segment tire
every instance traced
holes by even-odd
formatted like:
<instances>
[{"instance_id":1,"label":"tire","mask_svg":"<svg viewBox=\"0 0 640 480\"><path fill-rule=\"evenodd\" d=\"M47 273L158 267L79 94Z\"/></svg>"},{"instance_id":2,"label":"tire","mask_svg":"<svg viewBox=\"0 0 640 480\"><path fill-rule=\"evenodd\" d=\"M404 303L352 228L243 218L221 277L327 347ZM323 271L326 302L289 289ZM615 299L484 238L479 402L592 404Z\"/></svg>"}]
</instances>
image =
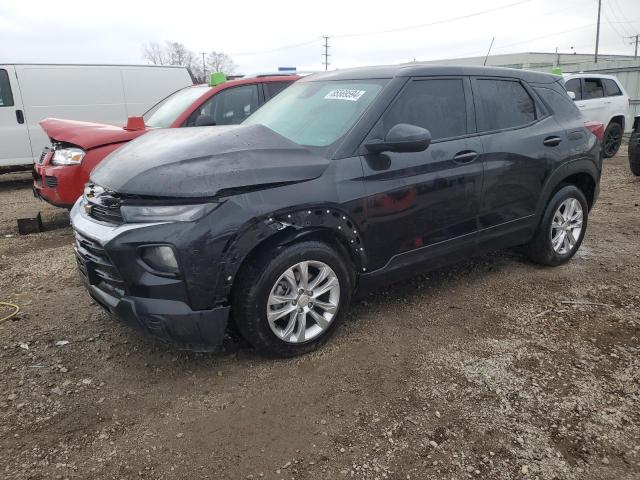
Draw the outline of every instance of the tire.
<instances>
[{"instance_id":1,"label":"tire","mask_svg":"<svg viewBox=\"0 0 640 480\"><path fill-rule=\"evenodd\" d=\"M563 264L570 260L579 248L585 235L588 221L588 204L583 192L574 185L565 185L559 188L549 201L539 225L531 241L524 246L525 254L533 261L541 265L556 266ZM577 202L582 212L582 221L579 233L575 228L570 228L571 225L578 225L575 221L567 224L572 233L569 238L569 231L565 231L566 241L561 242L558 248L554 248L553 237L560 240L563 229L563 225L558 228L554 227L554 220L561 219L560 224L564 223L562 212L569 214L567 208L572 204L571 200ZM574 202L575 211L579 210ZM571 239L576 241L571 245ZM555 236L560 233L560 237Z\"/></svg>"},{"instance_id":2,"label":"tire","mask_svg":"<svg viewBox=\"0 0 640 480\"><path fill-rule=\"evenodd\" d=\"M279 251L265 251L244 265L239 274L232 298L232 313L236 327L245 340L262 353L282 357L290 357L307 353L324 344L335 331L349 306L353 288L349 266L342 256L327 244L316 241L305 241L286 247ZM303 262L307 264L309 289L313 288L321 270L329 276L320 282L313 292L319 293L325 288L329 288L326 293L310 295L310 290L300 294L300 284L294 285L293 281L299 282ZM301 318L305 319L305 329L301 329ZM268 309L272 321L268 320ZM293 279L286 273L293 273ZM276 303L268 304L277 299Z\"/></svg>"},{"instance_id":3,"label":"tire","mask_svg":"<svg viewBox=\"0 0 640 480\"><path fill-rule=\"evenodd\" d=\"M629 142L628 153L630 168L633 174L640 177L640 131L634 130L631 135Z\"/></svg>"},{"instance_id":4,"label":"tire","mask_svg":"<svg viewBox=\"0 0 640 480\"><path fill-rule=\"evenodd\" d=\"M605 131L603 141L602 148L602 152L603 158L610 158L614 156L618 151L622 142L623 132L622 126L619 123L611 122L607 127Z\"/></svg>"}]
</instances>

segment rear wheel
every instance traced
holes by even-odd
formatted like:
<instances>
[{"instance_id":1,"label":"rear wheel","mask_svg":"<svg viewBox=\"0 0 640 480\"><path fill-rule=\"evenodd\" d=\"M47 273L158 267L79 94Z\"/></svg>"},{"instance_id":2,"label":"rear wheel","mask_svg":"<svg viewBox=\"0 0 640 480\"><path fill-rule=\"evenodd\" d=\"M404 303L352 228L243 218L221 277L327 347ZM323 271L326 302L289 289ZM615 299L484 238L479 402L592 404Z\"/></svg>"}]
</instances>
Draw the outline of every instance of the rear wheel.
<instances>
[{"instance_id":1,"label":"rear wheel","mask_svg":"<svg viewBox=\"0 0 640 480\"><path fill-rule=\"evenodd\" d=\"M350 302L352 287L347 265L341 256L326 244L315 241L307 241L287 247L274 256L272 252L267 252L250 261L243 269L234 288L233 307L234 322L241 335L256 348L265 353L286 357L298 355L314 350L327 341L335 330Z\"/></svg>"},{"instance_id":2,"label":"rear wheel","mask_svg":"<svg viewBox=\"0 0 640 480\"><path fill-rule=\"evenodd\" d=\"M634 130L631 135L629 142L628 154L629 158L630 167L633 174L640 177L640 131Z\"/></svg>"},{"instance_id":3,"label":"rear wheel","mask_svg":"<svg viewBox=\"0 0 640 480\"><path fill-rule=\"evenodd\" d=\"M561 265L571 259L580 246L586 231L588 216L588 204L582 191L574 185L565 185L554 194L547 206L537 230L533 238L525 247L525 252L529 258L539 264L553 266Z\"/></svg>"},{"instance_id":4,"label":"rear wheel","mask_svg":"<svg viewBox=\"0 0 640 480\"><path fill-rule=\"evenodd\" d=\"M607 127L605 131L604 136L602 148L603 156L605 158L610 158L614 156L618 151L622 142L623 132L622 126L620 124L612 122Z\"/></svg>"}]
</instances>

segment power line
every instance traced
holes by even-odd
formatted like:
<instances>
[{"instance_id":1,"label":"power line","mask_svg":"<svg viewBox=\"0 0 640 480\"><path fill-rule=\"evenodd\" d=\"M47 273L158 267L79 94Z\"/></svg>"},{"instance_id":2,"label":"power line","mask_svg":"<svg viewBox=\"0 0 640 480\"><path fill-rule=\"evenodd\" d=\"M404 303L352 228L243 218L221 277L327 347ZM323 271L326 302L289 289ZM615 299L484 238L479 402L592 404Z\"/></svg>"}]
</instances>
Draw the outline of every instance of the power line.
<instances>
[{"instance_id":1,"label":"power line","mask_svg":"<svg viewBox=\"0 0 640 480\"><path fill-rule=\"evenodd\" d=\"M498 7L481 11L466 15L461 16L428 23L410 26L384 30L365 32L353 33L337 35L333 35L333 38L342 38L383 34L422 28L451 22L466 19L509 8L533 1L531 0L520 0L520 1Z\"/></svg>"},{"instance_id":2,"label":"power line","mask_svg":"<svg viewBox=\"0 0 640 480\"><path fill-rule=\"evenodd\" d=\"M534 0L520 0L520 1L494 8L481 11L466 15L442 20L424 24L410 26L393 29L370 32L364 32L336 35L331 38L341 38L365 36L389 33L421 28L447 23L470 18L505 9L533 1ZM276 52L289 49L297 48L313 44L317 41L315 40L309 40L300 43L282 46L264 50L247 52L240 52L230 53L231 56L246 56L257 55Z\"/></svg>"},{"instance_id":3,"label":"power line","mask_svg":"<svg viewBox=\"0 0 640 480\"><path fill-rule=\"evenodd\" d=\"M262 54L275 52L283 50L291 49L309 45L314 44L318 41L316 39L294 44L288 45L266 50L249 52L243 52L231 53L228 55L235 56L245 56L258 55Z\"/></svg>"}]
</instances>

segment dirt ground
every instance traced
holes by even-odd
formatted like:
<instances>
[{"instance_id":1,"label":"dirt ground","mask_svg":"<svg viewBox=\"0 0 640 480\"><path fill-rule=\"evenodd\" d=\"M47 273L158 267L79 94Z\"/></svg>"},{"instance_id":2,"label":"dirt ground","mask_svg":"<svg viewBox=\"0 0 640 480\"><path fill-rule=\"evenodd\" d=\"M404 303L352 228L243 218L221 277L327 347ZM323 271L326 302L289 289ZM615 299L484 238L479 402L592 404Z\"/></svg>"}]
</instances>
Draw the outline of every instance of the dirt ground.
<instances>
[{"instance_id":1,"label":"dirt ground","mask_svg":"<svg viewBox=\"0 0 640 480\"><path fill-rule=\"evenodd\" d=\"M332 341L317 353L290 360L265 359L241 343L228 341L220 354L196 354L177 351L115 322L90 300L76 275L69 226L22 238L15 234L15 214L41 209L47 224L64 222L66 213L32 199L26 175L0 176L0 299L21 305L19 316L0 325L0 477L10 479L70 478L356 479L640 479L640 178L632 177L624 153L606 163L599 200L591 215L585 242L574 260L558 269L533 266L515 251L498 252L400 283L357 302ZM593 302L599 305L580 305L562 302Z\"/></svg>"}]
</instances>

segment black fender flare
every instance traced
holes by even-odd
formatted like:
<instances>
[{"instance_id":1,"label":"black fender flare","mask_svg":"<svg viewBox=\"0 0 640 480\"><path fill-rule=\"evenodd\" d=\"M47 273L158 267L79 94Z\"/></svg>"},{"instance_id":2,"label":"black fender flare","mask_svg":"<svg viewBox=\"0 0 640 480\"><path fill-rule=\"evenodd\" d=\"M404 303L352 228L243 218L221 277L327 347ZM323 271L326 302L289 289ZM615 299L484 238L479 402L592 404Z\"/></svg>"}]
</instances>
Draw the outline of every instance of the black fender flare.
<instances>
[{"instance_id":1,"label":"black fender flare","mask_svg":"<svg viewBox=\"0 0 640 480\"><path fill-rule=\"evenodd\" d=\"M551 197L561 183L567 178L573 175L580 174L586 174L590 176L594 182L597 192L600 175L600 171L596 164L590 159L582 158L566 163L560 166L549 175L543 187L542 192L539 198L536 210L536 224L540 220Z\"/></svg>"},{"instance_id":2,"label":"black fender flare","mask_svg":"<svg viewBox=\"0 0 640 480\"><path fill-rule=\"evenodd\" d=\"M220 287L217 291L217 300L222 301L228 297L237 274L245 260L258 247L269 241L274 248L278 248L288 245L314 233L321 232L330 232L339 238L352 259L357 271L366 271L367 258L361 229L351 216L335 205L324 206L309 206L283 209L269 214L253 218L238 230L237 234L232 237L223 251L223 255L220 264L220 272L217 283Z\"/></svg>"}]
</instances>

